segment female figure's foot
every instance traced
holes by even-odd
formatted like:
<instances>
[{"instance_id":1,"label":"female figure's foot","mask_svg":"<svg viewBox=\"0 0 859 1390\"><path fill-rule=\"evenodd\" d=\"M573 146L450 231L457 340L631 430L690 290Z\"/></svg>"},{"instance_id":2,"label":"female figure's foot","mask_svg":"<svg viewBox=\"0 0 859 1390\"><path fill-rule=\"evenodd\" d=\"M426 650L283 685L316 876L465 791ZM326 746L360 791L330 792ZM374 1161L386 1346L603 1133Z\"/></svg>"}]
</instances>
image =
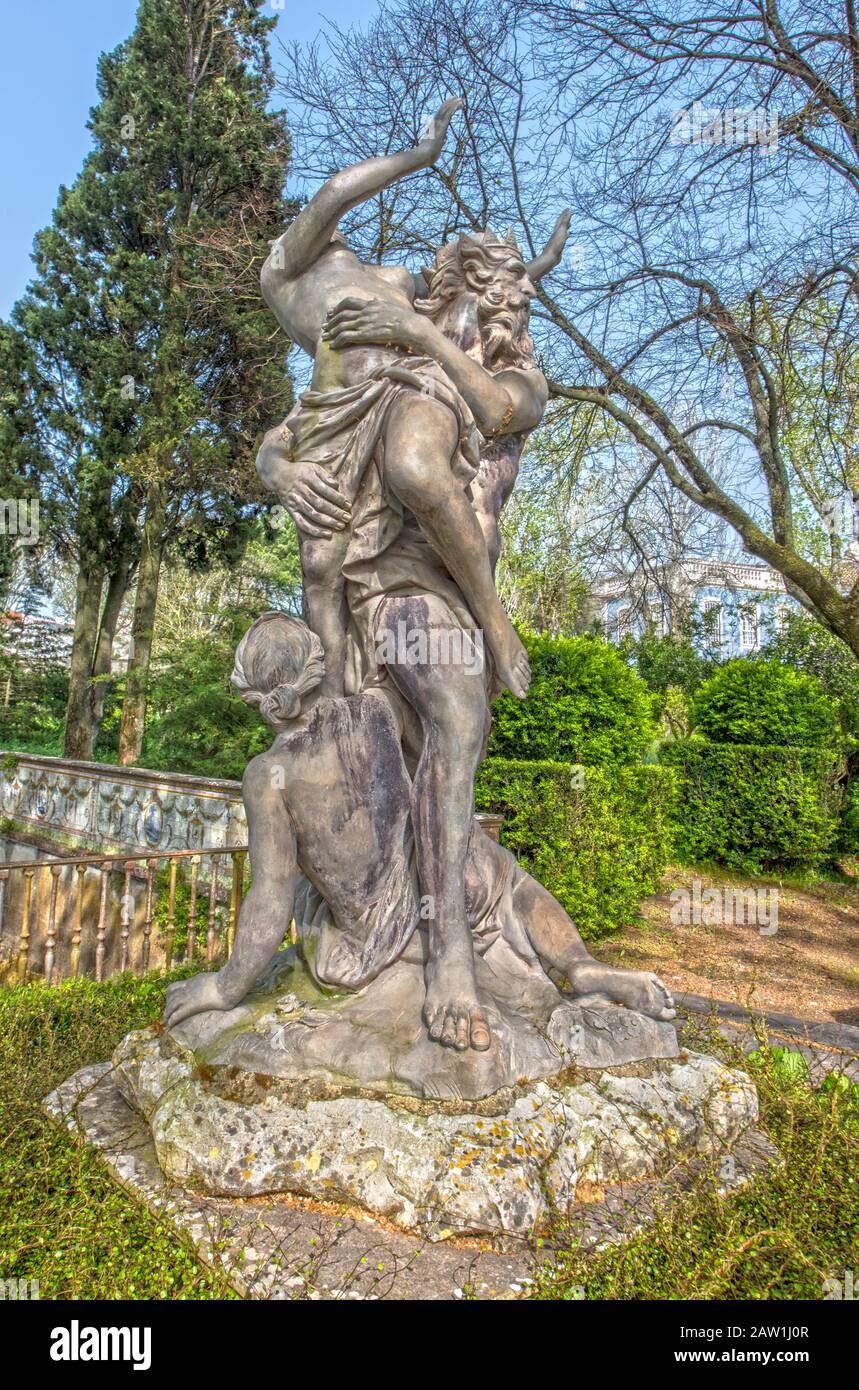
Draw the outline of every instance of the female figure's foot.
<instances>
[{"instance_id":1,"label":"female figure's foot","mask_svg":"<svg viewBox=\"0 0 859 1390\"><path fill-rule=\"evenodd\" d=\"M473 963L441 959L434 961L428 960L425 967L426 989L423 1017L431 1040L462 1051L470 1047L478 1051L488 1050L491 1043L491 1033L479 1002L474 976Z\"/></svg>"},{"instance_id":2,"label":"female figure's foot","mask_svg":"<svg viewBox=\"0 0 859 1390\"><path fill-rule=\"evenodd\" d=\"M573 966L566 972L574 993L578 997L597 995L614 1002L619 1002L636 1011L662 1021L667 1021L675 1017L674 1001L670 992L656 974L605 966L596 961L589 960Z\"/></svg>"},{"instance_id":3,"label":"female figure's foot","mask_svg":"<svg viewBox=\"0 0 859 1390\"><path fill-rule=\"evenodd\" d=\"M499 605L500 613L493 631L485 630L485 638L493 656L497 675L501 682L519 699L524 699L527 695L531 680L531 671L527 653L512 624L503 609Z\"/></svg>"},{"instance_id":4,"label":"female figure's foot","mask_svg":"<svg viewBox=\"0 0 859 1390\"><path fill-rule=\"evenodd\" d=\"M465 106L464 97L453 97L444 102L430 119L422 132L421 144L427 146L433 164L440 154L449 126L454 114Z\"/></svg>"}]
</instances>

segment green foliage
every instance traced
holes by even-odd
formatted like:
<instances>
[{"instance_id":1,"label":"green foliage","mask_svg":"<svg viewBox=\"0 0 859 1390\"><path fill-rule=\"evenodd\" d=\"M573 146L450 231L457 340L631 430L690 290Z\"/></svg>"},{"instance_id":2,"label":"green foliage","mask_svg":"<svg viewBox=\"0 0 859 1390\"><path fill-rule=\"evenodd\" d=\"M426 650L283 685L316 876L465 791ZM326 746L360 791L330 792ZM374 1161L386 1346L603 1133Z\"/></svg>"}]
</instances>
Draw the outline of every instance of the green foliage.
<instances>
[{"instance_id":1,"label":"green foliage","mask_svg":"<svg viewBox=\"0 0 859 1390\"><path fill-rule=\"evenodd\" d=\"M678 779L675 842L676 852L687 862L717 861L731 868L754 873L789 867L815 868L830 860L838 838L838 795L834 785L840 761L830 750L815 748L707 744L695 739L665 743L660 752L661 763L675 769Z\"/></svg>"},{"instance_id":2,"label":"green foliage","mask_svg":"<svg viewBox=\"0 0 859 1390\"><path fill-rule=\"evenodd\" d=\"M145 766L222 778L240 779L248 761L269 746L274 734L257 713L242 701L229 683L235 648L251 621L245 612L226 613L217 630L185 642L179 639L166 657L150 684L148 718L142 756Z\"/></svg>"},{"instance_id":3,"label":"green foliage","mask_svg":"<svg viewBox=\"0 0 859 1390\"><path fill-rule=\"evenodd\" d=\"M271 317L259 295L258 276L270 239L281 232L291 210L282 193L290 146L283 113L272 109L274 81L267 38L276 21L257 0L221 7L190 7L177 0L140 0L131 37L98 60L98 102L91 111L92 148L75 182L60 191L51 226L36 235L34 280L11 315L26 347L13 425L16 459L33 469L32 455L42 455L46 494L56 500L48 538L78 566L75 656L69 698L69 747L89 747L85 719L99 720L88 681L106 670L95 648L110 591L122 592L137 565L135 642L124 692L132 734L142 726L142 699L152 623L149 607L161 559L169 546L193 569L219 557L234 564L245 544L253 507L263 500L253 462L259 431L288 410L292 397L285 337L272 332Z\"/></svg>"},{"instance_id":4,"label":"green foliage","mask_svg":"<svg viewBox=\"0 0 859 1390\"><path fill-rule=\"evenodd\" d=\"M494 703L489 752L492 757L558 761L598 766L637 762L655 734L653 698L642 680L626 664L612 645L595 637L559 638L532 635L525 639L534 677L527 700L519 701L506 692Z\"/></svg>"},{"instance_id":5,"label":"green foliage","mask_svg":"<svg viewBox=\"0 0 859 1390\"><path fill-rule=\"evenodd\" d=\"M667 860L670 841L669 815L673 799L673 777L662 768L617 766L610 768L578 767L558 762L493 759L487 759L478 770L475 790L477 810L503 814L502 842L565 908L584 937L593 938L625 925L634 919L640 899L657 888L660 874Z\"/></svg>"},{"instance_id":6,"label":"green foliage","mask_svg":"<svg viewBox=\"0 0 859 1390\"><path fill-rule=\"evenodd\" d=\"M817 677L793 669L773 660L751 660L742 658L727 663L698 689L692 703L693 727L709 742L721 744L751 744L784 747L830 747L837 744L841 733L837 702L826 693Z\"/></svg>"},{"instance_id":7,"label":"green foliage","mask_svg":"<svg viewBox=\"0 0 859 1390\"><path fill-rule=\"evenodd\" d=\"M762 1127L778 1148L780 1161L770 1165L751 1184L725 1193L724 1152L701 1171L688 1190L659 1206L654 1218L619 1245L611 1244L590 1253L559 1222L558 1239L563 1248L541 1266L534 1292L538 1299L689 1300L821 1300L827 1279L841 1280L859 1261L859 1124L859 1107L849 1092L834 1083L813 1091L803 1076L786 1073L785 1066L764 1046L753 1067L760 1100ZM714 1027L704 1024L683 1033L686 1045L721 1056L730 1065L749 1068L740 1048L727 1046Z\"/></svg>"},{"instance_id":8,"label":"green foliage","mask_svg":"<svg viewBox=\"0 0 859 1390\"><path fill-rule=\"evenodd\" d=\"M68 662L61 654L49 629L41 630L37 627L33 638L18 622L0 622L0 744L53 753L60 751L68 687Z\"/></svg>"},{"instance_id":9,"label":"green foliage","mask_svg":"<svg viewBox=\"0 0 859 1390\"><path fill-rule=\"evenodd\" d=\"M715 670L716 662L710 657L703 655L689 638L668 634L659 636L653 626L649 626L639 637L626 637L618 649L634 666L638 674L650 689L664 696L670 688L679 688L687 697L691 697L704 680Z\"/></svg>"},{"instance_id":10,"label":"green foliage","mask_svg":"<svg viewBox=\"0 0 859 1390\"><path fill-rule=\"evenodd\" d=\"M186 1238L180 1235L168 1218L158 1217L123 1192L93 1150L72 1140L64 1128L44 1115L40 1104L47 1093L83 1065L104 1061L127 1032L155 1021L162 1014L167 978L151 975L138 980L126 975L100 985L81 979L47 989L41 982L0 990L0 1111L4 1118L0 1142L0 1268L4 1278L38 1280L42 1299L220 1299L234 1296L223 1279L203 1266ZM191 973L186 968L170 978Z\"/></svg>"},{"instance_id":11,"label":"green foliage","mask_svg":"<svg viewBox=\"0 0 859 1390\"><path fill-rule=\"evenodd\" d=\"M839 702L845 726L853 735L859 735L859 662L844 642L829 632L805 613L783 610L779 625L766 649L766 657L818 678L827 695Z\"/></svg>"}]
</instances>

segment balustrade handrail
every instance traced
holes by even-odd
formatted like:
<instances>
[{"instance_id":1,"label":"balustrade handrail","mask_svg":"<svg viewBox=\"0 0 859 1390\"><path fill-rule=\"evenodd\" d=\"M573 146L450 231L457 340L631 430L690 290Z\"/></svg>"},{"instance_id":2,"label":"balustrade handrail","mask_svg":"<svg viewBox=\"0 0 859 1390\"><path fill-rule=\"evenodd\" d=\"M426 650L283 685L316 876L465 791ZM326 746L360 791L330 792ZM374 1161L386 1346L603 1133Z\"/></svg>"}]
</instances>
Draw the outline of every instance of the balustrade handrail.
<instances>
[{"instance_id":1,"label":"balustrade handrail","mask_svg":"<svg viewBox=\"0 0 859 1390\"><path fill-rule=\"evenodd\" d=\"M155 859L168 859L210 856L224 856L236 853L248 853L248 845L231 845L218 847L212 846L197 849L79 855L71 857L49 857L33 860L14 860L0 861L0 876L6 871L30 868L42 868L54 865L65 866L82 864L96 866L114 862L122 864L133 861L147 861Z\"/></svg>"}]
</instances>

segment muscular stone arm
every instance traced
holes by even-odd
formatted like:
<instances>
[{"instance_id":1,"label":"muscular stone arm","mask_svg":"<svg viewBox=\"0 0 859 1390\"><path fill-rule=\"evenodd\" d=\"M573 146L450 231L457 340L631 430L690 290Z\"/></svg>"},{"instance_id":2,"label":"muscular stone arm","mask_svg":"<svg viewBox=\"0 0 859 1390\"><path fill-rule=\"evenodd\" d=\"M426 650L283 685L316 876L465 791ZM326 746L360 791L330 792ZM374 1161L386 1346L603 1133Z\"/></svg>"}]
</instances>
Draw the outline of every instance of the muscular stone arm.
<instances>
[{"instance_id":1,"label":"muscular stone arm","mask_svg":"<svg viewBox=\"0 0 859 1390\"><path fill-rule=\"evenodd\" d=\"M492 374L461 349L428 318L404 306L375 300L368 303L347 297L329 316L322 336L337 350L354 344L394 342L413 351L430 357L442 367L467 402L482 433L488 437L500 433L514 433L531 430L540 423L548 397L548 386L541 371L511 369Z\"/></svg>"},{"instance_id":2,"label":"muscular stone arm","mask_svg":"<svg viewBox=\"0 0 859 1390\"><path fill-rule=\"evenodd\" d=\"M448 339L431 320L415 315L422 325L418 331L421 349L444 369L469 406L482 433L488 436L498 433L515 433L534 429L541 421L548 398L548 386L542 373L537 370L505 370L492 374Z\"/></svg>"},{"instance_id":3,"label":"muscular stone arm","mask_svg":"<svg viewBox=\"0 0 859 1390\"><path fill-rule=\"evenodd\" d=\"M340 220L347 212L402 178L421 169L430 167L438 159L451 118L463 104L461 98L453 98L442 106L432 119L427 137L412 149L363 161L339 171L323 185L274 245L263 272L263 281L279 272L289 279L294 279L308 269L329 244Z\"/></svg>"},{"instance_id":4,"label":"muscular stone arm","mask_svg":"<svg viewBox=\"0 0 859 1390\"><path fill-rule=\"evenodd\" d=\"M242 905L237 926L235 945L229 961L219 974L219 988L228 1005L238 1003L259 979L281 945L286 928L291 920L295 885L298 873L295 833L275 776L279 767L267 754L249 763L243 779L243 798L247 817L252 884Z\"/></svg>"},{"instance_id":5,"label":"muscular stone arm","mask_svg":"<svg viewBox=\"0 0 859 1390\"><path fill-rule=\"evenodd\" d=\"M235 1008L255 985L278 951L292 915L295 885L298 871L295 834L275 778L279 766L270 755L263 755L250 762L243 781L243 795L248 824L250 857L253 880L240 912L233 952L227 964L218 972L200 974L168 986L165 1019L168 1027L173 1029L197 1013Z\"/></svg>"}]
</instances>

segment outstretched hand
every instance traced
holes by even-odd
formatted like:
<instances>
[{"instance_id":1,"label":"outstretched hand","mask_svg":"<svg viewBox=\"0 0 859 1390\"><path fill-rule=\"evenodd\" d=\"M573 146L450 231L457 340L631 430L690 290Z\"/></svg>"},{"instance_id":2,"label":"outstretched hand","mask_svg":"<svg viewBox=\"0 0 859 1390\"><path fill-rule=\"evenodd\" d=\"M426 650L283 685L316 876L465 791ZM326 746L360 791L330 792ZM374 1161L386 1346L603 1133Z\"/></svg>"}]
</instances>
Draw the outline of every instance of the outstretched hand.
<instances>
[{"instance_id":1,"label":"outstretched hand","mask_svg":"<svg viewBox=\"0 0 859 1390\"><path fill-rule=\"evenodd\" d=\"M421 133L421 140L418 148L422 150L426 149L428 164L435 163L441 153L450 123L454 114L465 107L465 102L463 97L454 97L447 100L432 116Z\"/></svg>"}]
</instances>

